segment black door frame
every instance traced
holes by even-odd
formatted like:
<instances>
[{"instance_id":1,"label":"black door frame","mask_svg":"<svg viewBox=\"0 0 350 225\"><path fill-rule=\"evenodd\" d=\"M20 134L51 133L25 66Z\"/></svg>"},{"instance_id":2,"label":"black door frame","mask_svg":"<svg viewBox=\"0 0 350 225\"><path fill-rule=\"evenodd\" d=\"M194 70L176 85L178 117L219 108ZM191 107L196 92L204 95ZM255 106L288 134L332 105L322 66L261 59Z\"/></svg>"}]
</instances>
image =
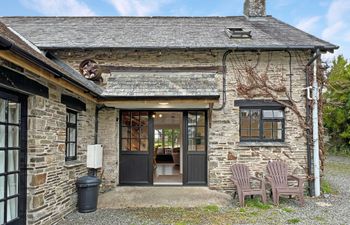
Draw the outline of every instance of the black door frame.
<instances>
[{"instance_id":1,"label":"black door frame","mask_svg":"<svg viewBox=\"0 0 350 225\"><path fill-rule=\"evenodd\" d=\"M3 224L10 225L17 225L26 224L26 208L27 196L26 192L27 186L27 118L28 120L27 113L27 96L22 94L17 93L13 91L5 89L0 86L0 97L7 100L20 103L21 105L20 125L19 138L20 143L19 160L19 168L20 174L19 172L18 195L18 219L13 220L7 223L6 222ZM5 157L5 169L7 166L7 157ZM4 206L4 210L6 211L7 205L5 202ZM4 218L5 222L7 216L5 212ZM5 183L5 189L7 189L6 181ZM5 134L7 137L7 130Z\"/></svg>"},{"instance_id":2,"label":"black door frame","mask_svg":"<svg viewBox=\"0 0 350 225\"><path fill-rule=\"evenodd\" d=\"M142 182L128 183L121 182L120 175L119 178L119 185L134 185L145 186L153 185L153 158L154 150L153 152L154 144L154 119L152 116L153 113L158 112L179 112L183 113L182 121L183 125L182 129L183 157L182 161L183 169L183 186L199 186L206 186L208 179L208 117L208 109L202 109L198 108L190 109L163 109L161 108L157 109L144 108L140 109L121 109L119 113L119 161L122 155L129 155L138 154L141 152L123 152L121 146L122 148L122 112L128 111L132 112L143 111L147 111L149 116L148 129L148 144L149 150L148 155L149 159L148 160L149 164L147 170L148 168L148 176L149 182L147 183ZM205 112L205 139L206 145L205 152L205 156L206 164L205 162L206 179L205 183L187 183L187 151L188 145L187 132L187 118L188 112L192 111L198 111ZM119 172L120 173L121 168L119 162Z\"/></svg>"}]
</instances>

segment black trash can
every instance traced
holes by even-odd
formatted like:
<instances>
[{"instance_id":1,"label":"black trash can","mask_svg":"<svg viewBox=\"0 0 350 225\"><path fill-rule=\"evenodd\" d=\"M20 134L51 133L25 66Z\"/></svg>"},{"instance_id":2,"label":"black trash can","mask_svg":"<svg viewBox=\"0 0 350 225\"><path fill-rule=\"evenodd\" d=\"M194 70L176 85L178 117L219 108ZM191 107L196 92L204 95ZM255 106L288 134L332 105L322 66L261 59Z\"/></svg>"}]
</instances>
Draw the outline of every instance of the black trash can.
<instances>
[{"instance_id":1,"label":"black trash can","mask_svg":"<svg viewBox=\"0 0 350 225\"><path fill-rule=\"evenodd\" d=\"M81 213L85 213L92 212L96 211L98 198L99 186L101 182L97 177L93 176L83 176L78 179L76 185L77 185L78 197L78 211Z\"/></svg>"}]
</instances>

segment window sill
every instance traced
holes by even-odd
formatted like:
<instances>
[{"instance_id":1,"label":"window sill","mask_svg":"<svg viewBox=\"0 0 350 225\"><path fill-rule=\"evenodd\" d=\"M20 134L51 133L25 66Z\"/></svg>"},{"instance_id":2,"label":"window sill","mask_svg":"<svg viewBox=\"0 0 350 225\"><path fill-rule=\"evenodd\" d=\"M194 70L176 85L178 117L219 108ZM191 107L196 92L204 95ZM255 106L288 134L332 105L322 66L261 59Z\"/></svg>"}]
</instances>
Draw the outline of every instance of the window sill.
<instances>
[{"instance_id":1,"label":"window sill","mask_svg":"<svg viewBox=\"0 0 350 225\"><path fill-rule=\"evenodd\" d=\"M240 147L288 147L290 146L286 143L282 142L239 142L238 145Z\"/></svg>"},{"instance_id":2,"label":"window sill","mask_svg":"<svg viewBox=\"0 0 350 225\"><path fill-rule=\"evenodd\" d=\"M67 168L72 168L77 167L83 165L84 165L86 164L82 162L77 160L73 160L71 161L66 161L64 167Z\"/></svg>"}]
</instances>

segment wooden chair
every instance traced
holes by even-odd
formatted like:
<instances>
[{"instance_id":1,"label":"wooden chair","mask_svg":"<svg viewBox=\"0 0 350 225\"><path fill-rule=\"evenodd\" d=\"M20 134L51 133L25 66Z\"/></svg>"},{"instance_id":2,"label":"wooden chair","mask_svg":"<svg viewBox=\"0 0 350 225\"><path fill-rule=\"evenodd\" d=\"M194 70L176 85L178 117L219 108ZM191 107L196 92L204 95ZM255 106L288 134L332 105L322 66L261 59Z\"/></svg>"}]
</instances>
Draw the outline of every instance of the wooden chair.
<instances>
[{"instance_id":1,"label":"wooden chair","mask_svg":"<svg viewBox=\"0 0 350 225\"><path fill-rule=\"evenodd\" d=\"M269 175L266 176L267 181L270 185L272 190L273 200L274 204L277 205L279 204L279 196L282 195L287 195L291 196L294 195L298 196L301 205L303 206L304 204L304 179L301 178L293 175L288 175L288 167L286 163L282 161L270 161L267 166L267 170ZM297 186L289 186L288 184L288 180L295 180L299 183L298 184Z\"/></svg>"},{"instance_id":2,"label":"wooden chair","mask_svg":"<svg viewBox=\"0 0 350 225\"><path fill-rule=\"evenodd\" d=\"M235 194L238 193L239 200L242 207L244 206L245 196L261 195L262 200L265 204L266 202L266 193L265 184L264 180L259 178L253 177L250 174L249 168L245 165L241 164L235 164L231 166L231 170L233 175L231 179L233 182L237 189ZM260 188L252 188L251 185L251 179L256 180L260 182Z\"/></svg>"}]
</instances>

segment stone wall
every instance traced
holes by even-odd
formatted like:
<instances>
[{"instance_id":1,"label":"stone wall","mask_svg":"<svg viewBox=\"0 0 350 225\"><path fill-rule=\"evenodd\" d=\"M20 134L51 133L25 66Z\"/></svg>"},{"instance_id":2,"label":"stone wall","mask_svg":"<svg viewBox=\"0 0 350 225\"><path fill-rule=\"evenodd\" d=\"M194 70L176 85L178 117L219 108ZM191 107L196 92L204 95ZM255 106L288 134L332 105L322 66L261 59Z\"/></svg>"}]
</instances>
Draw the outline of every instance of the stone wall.
<instances>
[{"instance_id":1,"label":"stone wall","mask_svg":"<svg viewBox=\"0 0 350 225\"><path fill-rule=\"evenodd\" d=\"M289 88L289 55L285 52L258 53L254 52L241 53L233 52L227 57L227 105L222 111L214 111L212 117L212 126L209 130L209 144L208 153L209 161L208 172L210 188L227 191L232 190L232 182L228 179L230 175L229 166L235 163L245 163L251 168L252 172L260 176L266 173L266 165L269 159L282 159L287 161L292 172L296 174L305 175L306 163L306 141L302 130L297 122L297 117L289 109L285 109L286 121L286 138L284 143L265 145L244 146L239 140L239 108L234 106L234 100L243 98L236 93L237 84L236 79L244 64L247 63L257 68L258 71L265 71L269 61L268 75L272 81L282 79L285 86ZM224 51L173 51L169 50L155 51L139 51L115 50L105 51L101 50L89 51L66 51L54 52L58 56L76 69L84 59L90 58L95 60L101 65L147 67L212 66L220 66ZM305 78L304 69L308 59L312 55L307 51L292 52L292 88L293 98L298 102L298 106L303 115L305 115ZM111 151L112 162L105 164L105 171L110 171L108 180L113 178L112 174L116 175L116 182L118 182L118 169L114 162L118 163L118 151L114 152L116 148L115 143L119 140L118 133L112 127L110 131L102 129L99 133L103 132L109 137L103 137L105 141L101 139L107 152ZM218 73L217 80L218 89L221 90L222 84L222 75ZM112 123L114 118L104 118ZM107 116L101 115L100 123L104 123L102 118ZM281 94L280 99L287 98ZM107 123L105 127L111 126ZM214 104L214 108L219 106Z\"/></svg>"},{"instance_id":2,"label":"stone wall","mask_svg":"<svg viewBox=\"0 0 350 225\"><path fill-rule=\"evenodd\" d=\"M87 110L78 113L77 149L78 157L77 161L66 163L65 158L66 122L66 106L60 103L60 99L61 89L53 85L49 85L50 90L48 99L38 96L30 96L28 100L28 158L27 183L28 187L27 192L27 224L53 224L75 208L77 200L75 182L77 178L87 173L86 164L86 154L87 144L94 144L94 139L95 105L87 101Z\"/></svg>"}]
</instances>

